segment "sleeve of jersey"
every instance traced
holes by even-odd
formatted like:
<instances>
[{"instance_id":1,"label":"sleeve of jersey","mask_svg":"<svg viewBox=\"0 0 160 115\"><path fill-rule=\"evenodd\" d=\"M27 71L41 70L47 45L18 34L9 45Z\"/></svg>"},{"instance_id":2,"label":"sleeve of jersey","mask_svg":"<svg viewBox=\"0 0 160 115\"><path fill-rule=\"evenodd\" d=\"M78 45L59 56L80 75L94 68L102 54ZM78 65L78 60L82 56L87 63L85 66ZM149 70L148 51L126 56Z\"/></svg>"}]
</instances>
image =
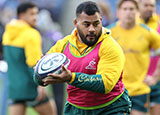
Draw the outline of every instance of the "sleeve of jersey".
<instances>
[{"instance_id":1,"label":"sleeve of jersey","mask_svg":"<svg viewBox=\"0 0 160 115\"><path fill-rule=\"evenodd\" d=\"M125 58L122 50L118 44L112 39L109 36L108 39L103 41L100 48L99 53L100 59L98 63L97 71L96 75L90 75L82 73L72 73L72 78L69 84L77 87L83 89L95 92L102 93L106 93L106 94L110 92L114 87L118 81L120 77L124 66Z\"/></svg>"},{"instance_id":2,"label":"sleeve of jersey","mask_svg":"<svg viewBox=\"0 0 160 115\"><path fill-rule=\"evenodd\" d=\"M74 72L76 73L72 73L72 81L71 79L70 84L75 86L79 88L91 91L101 93L105 93L105 90L103 82L102 77L101 75L90 75L82 73L78 73Z\"/></svg>"},{"instance_id":3,"label":"sleeve of jersey","mask_svg":"<svg viewBox=\"0 0 160 115\"><path fill-rule=\"evenodd\" d=\"M27 39L24 47L26 58L26 63L27 63L29 67L33 67L37 62L40 58L42 54L41 39L41 37L38 31L34 30L33 31L29 31L24 34L24 37L27 36Z\"/></svg>"}]
</instances>

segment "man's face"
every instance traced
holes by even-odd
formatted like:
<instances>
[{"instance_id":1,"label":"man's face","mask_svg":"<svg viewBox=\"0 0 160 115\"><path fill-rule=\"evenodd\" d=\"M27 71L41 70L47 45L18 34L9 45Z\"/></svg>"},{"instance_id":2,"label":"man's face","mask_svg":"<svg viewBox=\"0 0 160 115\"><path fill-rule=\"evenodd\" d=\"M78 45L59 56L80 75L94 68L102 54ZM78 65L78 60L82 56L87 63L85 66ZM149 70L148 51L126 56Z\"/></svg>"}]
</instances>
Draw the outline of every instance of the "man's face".
<instances>
[{"instance_id":1,"label":"man's face","mask_svg":"<svg viewBox=\"0 0 160 115\"><path fill-rule=\"evenodd\" d=\"M102 31L102 27L101 18L100 14L96 12L94 15L87 15L86 13L82 12L74 21L75 27L77 28L78 32L79 40L89 46L93 46L98 40L101 35Z\"/></svg>"},{"instance_id":2,"label":"man's face","mask_svg":"<svg viewBox=\"0 0 160 115\"><path fill-rule=\"evenodd\" d=\"M155 0L140 0L139 5L139 10L140 14L142 17L142 18L146 19L150 18L155 11Z\"/></svg>"},{"instance_id":3,"label":"man's face","mask_svg":"<svg viewBox=\"0 0 160 115\"><path fill-rule=\"evenodd\" d=\"M137 11L136 5L132 2L130 1L125 1L125 3L124 1L118 10L117 14L118 12L118 16L119 20L123 22L124 23L129 23L127 24L132 23L136 20L135 19Z\"/></svg>"},{"instance_id":4,"label":"man's face","mask_svg":"<svg viewBox=\"0 0 160 115\"><path fill-rule=\"evenodd\" d=\"M23 19L29 24L34 27L36 26L38 13L38 8L36 7L32 7L34 8L29 8L26 12L21 15L23 15Z\"/></svg>"}]
</instances>

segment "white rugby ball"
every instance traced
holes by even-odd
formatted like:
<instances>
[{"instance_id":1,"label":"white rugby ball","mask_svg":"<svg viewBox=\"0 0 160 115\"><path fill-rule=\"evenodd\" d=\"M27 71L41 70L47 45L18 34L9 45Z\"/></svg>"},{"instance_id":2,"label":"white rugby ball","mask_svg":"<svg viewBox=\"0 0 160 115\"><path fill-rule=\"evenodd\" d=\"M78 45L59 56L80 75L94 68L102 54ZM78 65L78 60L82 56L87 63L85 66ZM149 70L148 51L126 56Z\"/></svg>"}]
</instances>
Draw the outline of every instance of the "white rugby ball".
<instances>
[{"instance_id":1,"label":"white rugby ball","mask_svg":"<svg viewBox=\"0 0 160 115\"><path fill-rule=\"evenodd\" d=\"M62 68L61 67L63 63L66 68L67 68L70 63L70 61L63 53L59 53L55 52L57 53L53 53L45 55L44 57L40 59L38 63L37 62L35 70L34 75L35 78L33 78L39 81L37 82L43 82L43 80L47 78L47 74L51 73L60 74L62 72Z\"/></svg>"}]
</instances>

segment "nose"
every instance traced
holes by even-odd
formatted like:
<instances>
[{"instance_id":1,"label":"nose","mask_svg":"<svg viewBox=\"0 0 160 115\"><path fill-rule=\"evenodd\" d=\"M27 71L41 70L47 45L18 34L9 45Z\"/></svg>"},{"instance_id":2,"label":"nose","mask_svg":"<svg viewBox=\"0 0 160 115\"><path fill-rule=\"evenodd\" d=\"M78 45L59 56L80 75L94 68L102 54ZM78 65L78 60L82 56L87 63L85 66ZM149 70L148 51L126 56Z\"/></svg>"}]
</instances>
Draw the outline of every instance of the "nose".
<instances>
[{"instance_id":1,"label":"nose","mask_svg":"<svg viewBox=\"0 0 160 115\"><path fill-rule=\"evenodd\" d=\"M90 25L89 30L89 32L95 32L95 29L93 25Z\"/></svg>"},{"instance_id":2,"label":"nose","mask_svg":"<svg viewBox=\"0 0 160 115\"><path fill-rule=\"evenodd\" d=\"M152 11L153 9L152 5L151 7L150 5L148 8L149 11Z\"/></svg>"}]
</instances>

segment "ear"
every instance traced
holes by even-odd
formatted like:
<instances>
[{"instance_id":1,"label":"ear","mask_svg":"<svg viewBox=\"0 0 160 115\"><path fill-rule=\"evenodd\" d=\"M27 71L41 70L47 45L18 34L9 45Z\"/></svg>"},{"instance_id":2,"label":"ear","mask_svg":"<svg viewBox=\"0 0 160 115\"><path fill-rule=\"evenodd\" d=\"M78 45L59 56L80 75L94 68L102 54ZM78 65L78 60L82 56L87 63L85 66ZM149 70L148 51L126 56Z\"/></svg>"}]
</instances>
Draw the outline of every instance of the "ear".
<instances>
[{"instance_id":1,"label":"ear","mask_svg":"<svg viewBox=\"0 0 160 115\"><path fill-rule=\"evenodd\" d=\"M18 16L18 19L23 19L24 17L24 13L20 13Z\"/></svg>"},{"instance_id":2,"label":"ear","mask_svg":"<svg viewBox=\"0 0 160 115\"><path fill-rule=\"evenodd\" d=\"M77 19L75 18L73 22L75 27L77 27Z\"/></svg>"},{"instance_id":3,"label":"ear","mask_svg":"<svg viewBox=\"0 0 160 115\"><path fill-rule=\"evenodd\" d=\"M101 22L102 21L102 17L100 17Z\"/></svg>"}]
</instances>

